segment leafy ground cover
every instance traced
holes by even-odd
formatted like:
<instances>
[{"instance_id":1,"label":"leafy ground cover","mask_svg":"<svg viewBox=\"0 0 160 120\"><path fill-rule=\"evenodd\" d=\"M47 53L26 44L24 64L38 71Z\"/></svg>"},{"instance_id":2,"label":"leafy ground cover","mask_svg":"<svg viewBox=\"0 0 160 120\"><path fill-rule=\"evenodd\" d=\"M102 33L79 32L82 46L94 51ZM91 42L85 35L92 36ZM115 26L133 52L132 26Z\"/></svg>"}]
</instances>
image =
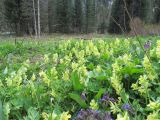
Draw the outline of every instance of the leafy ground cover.
<instances>
[{"instance_id":1,"label":"leafy ground cover","mask_svg":"<svg viewBox=\"0 0 160 120\"><path fill-rule=\"evenodd\" d=\"M68 39L64 41L49 41L45 42L31 41L18 41L16 45L12 42L4 41L0 44L0 119L5 120L67 120L71 119L76 120L160 120L160 83L159 79L160 73L160 41L158 37L147 38L140 38L144 45L149 39L152 39L152 45L150 46L145 45L145 52L148 53L148 58L144 53L135 38L129 38L127 39L121 38L113 40L106 39L80 40Z\"/></svg>"}]
</instances>

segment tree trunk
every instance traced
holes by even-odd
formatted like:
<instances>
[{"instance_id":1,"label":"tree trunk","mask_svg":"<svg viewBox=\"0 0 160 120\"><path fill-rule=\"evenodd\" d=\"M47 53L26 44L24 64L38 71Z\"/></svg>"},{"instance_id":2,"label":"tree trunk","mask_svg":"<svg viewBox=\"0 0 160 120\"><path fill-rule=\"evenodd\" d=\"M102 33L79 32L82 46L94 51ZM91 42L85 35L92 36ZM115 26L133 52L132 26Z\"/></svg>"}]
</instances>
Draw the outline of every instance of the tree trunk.
<instances>
[{"instance_id":1,"label":"tree trunk","mask_svg":"<svg viewBox=\"0 0 160 120\"><path fill-rule=\"evenodd\" d=\"M35 0L33 0L33 9L34 19L34 23L35 35L37 39L37 24L36 17L35 4Z\"/></svg>"},{"instance_id":2,"label":"tree trunk","mask_svg":"<svg viewBox=\"0 0 160 120\"><path fill-rule=\"evenodd\" d=\"M37 4L38 8L38 37L39 39L41 34L40 21L40 0L38 0L38 6Z\"/></svg>"}]
</instances>

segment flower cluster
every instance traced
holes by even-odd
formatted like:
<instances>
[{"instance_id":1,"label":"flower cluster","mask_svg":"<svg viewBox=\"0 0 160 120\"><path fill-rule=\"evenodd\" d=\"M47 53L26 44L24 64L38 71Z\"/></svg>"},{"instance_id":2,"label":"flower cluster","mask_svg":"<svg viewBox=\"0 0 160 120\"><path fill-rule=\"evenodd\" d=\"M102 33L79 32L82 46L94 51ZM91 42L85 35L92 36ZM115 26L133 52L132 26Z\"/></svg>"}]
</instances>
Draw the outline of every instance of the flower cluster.
<instances>
[{"instance_id":1,"label":"flower cluster","mask_svg":"<svg viewBox=\"0 0 160 120\"><path fill-rule=\"evenodd\" d=\"M6 78L6 82L8 86L18 86L24 81L28 78L27 77L26 73L28 69L29 65L29 61L28 60L24 62L22 66L21 66L17 72L13 71L14 72L11 72L10 76Z\"/></svg>"},{"instance_id":2,"label":"flower cluster","mask_svg":"<svg viewBox=\"0 0 160 120\"><path fill-rule=\"evenodd\" d=\"M155 102L151 101L150 102L147 106L152 110L159 110L160 108L160 100L156 100L158 101L153 101Z\"/></svg>"},{"instance_id":3,"label":"flower cluster","mask_svg":"<svg viewBox=\"0 0 160 120\"><path fill-rule=\"evenodd\" d=\"M50 71L51 77L53 80L57 80L58 78L58 73L55 66L54 68L53 66L53 69L52 67Z\"/></svg>"},{"instance_id":4,"label":"flower cluster","mask_svg":"<svg viewBox=\"0 0 160 120\"><path fill-rule=\"evenodd\" d=\"M76 118L76 120L113 120L110 114L111 113L105 112L103 112L96 110L89 109L85 110L81 109L78 114Z\"/></svg>"},{"instance_id":5,"label":"flower cluster","mask_svg":"<svg viewBox=\"0 0 160 120\"><path fill-rule=\"evenodd\" d=\"M39 75L42 79L43 82L49 86L51 81L50 80L47 75L44 71L41 71L39 74Z\"/></svg>"},{"instance_id":6,"label":"flower cluster","mask_svg":"<svg viewBox=\"0 0 160 120\"><path fill-rule=\"evenodd\" d=\"M117 115L117 119L115 120L130 120L130 118L128 114L128 112L124 112L126 113L123 115L119 114Z\"/></svg>"},{"instance_id":7,"label":"flower cluster","mask_svg":"<svg viewBox=\"0 0 160 120\"><path fill-rule=\"evenodd\" d=\"M143 61L143 65L147 74L148 78L151 80L153 80L157 78L157 76L154 70L152 65L147 56L145 56Z\"/></svg>"},{"instance_id":8,"label":"flower cluster","mask_svg":"<svg viewBox=\"0 0 160 120\"><path fill-rule=\"evenodd\" d=\"M149 90L150 84L148 78L146 75L142 75L144 76L140 76L139 81L137 83L133 84L132 85L133 90L138 90L136 91L140 92L141 95L147 95L150 89Z\"/></svg>"},{"instance_id":9,"label":"flower cluster","mask_svg":"<svg viewBox=\"0 0 160 120\"><path fill-rule=\"evenodd\" d=\"M157 43L156 54L158 59L159 58L160 60L160 40L158 40Z\"/></svg>"},{"instance_id":10,"label":"flower cluster","mask_svg":"<svg viewBox=\"0 0 160 120\"><path fill-rule=\"evenodd\" d=\"M123 88L121 81L122 79L120 73L121 69L121 65L120 67L117 60L114 64L112 64L113 71L112 72L111 82L113 87L116 91L117 94L119 95L121 92Z\"/></svg>"},{"instance_id":11,"label":"flower cluster","mask_svg":"<svg viewBox=\"0 0 160 120\"><path fill-rule=\"evenodd\" d=\"M94 100L91 100L90 104L90 108L94 110L98 110L99 107L97 102L93 99Z\"/></svg>"},{"instance_id":12,"label":"flower cluster","mask_svg":"<svg viewBox=\"0 0 160 120\"><path fill-rule=\"evenodd\" d=\"M54 112L50 114L48 114L44 112L42 114L42 118L45 120L69 120L71 117L72 116L68 113L70 112L64 112L59 115Z\"/></svg>"},{"instance_id":13,"label":"flower cluster","mask_svg":"<svg viewBox=\"0 0 160 120\"><path fill-rule=\"evenodd\" d=\"M100 101L106 105L110 104L111 101L113 103L117 101L113 98L111 97L110 97L108 93L105 93L100 100Z\"/></svg>"}]
</instances>

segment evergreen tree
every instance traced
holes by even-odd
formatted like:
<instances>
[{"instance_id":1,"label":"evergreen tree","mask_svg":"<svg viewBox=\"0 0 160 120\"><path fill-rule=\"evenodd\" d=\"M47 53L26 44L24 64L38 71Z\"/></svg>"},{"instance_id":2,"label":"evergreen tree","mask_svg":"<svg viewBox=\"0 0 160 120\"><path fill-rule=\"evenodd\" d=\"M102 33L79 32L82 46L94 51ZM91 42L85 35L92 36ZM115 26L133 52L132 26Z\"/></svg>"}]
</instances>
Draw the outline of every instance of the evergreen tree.
<instances>
[{"instance_id":1,"label":"evergreen tree","mask_svg":"<svg viewBox=\"0 0 160 120\"><path fill-rule=\"evenodd\" d=\"M153 9L154 13L154 23L160 23L160 0L155 0L155 5Z\"/></svg>"},{"instance_id":2,"label":"evergreen tree","mask_svg":"<svg viewBox=\"0 0 160 120\"><path fill-rule=\"evenodd\" d=\"M0 31L3 31L7 28L5 26L6 22L5 24L4 13L4 0L1 0L0 5Z\"/></svg>"},{"instance_id":3,"label":"evergreen tree","mask_svg":"<svg viewBox=\"0 0 160 120\"><path fill-rule=\"evenodd\" d=\"M49 33L57 32L56 31L57 22L56 18L57 19L56 17L57 13L56 15L57 11L56 12L57 8L56 10L57 3L57 0L49 0L48 3L48 23Z\"/></svg>"},{"instance_id":4,"label":"evergreen tree","mask_svg":"<svg viewBox=\"0 0 160 120\"><path fill-rule=\"evenodd\" d=\"M49 23L48 16L49 16L48 13L49 15L48 10L49 3L48 5L49 1L50 0L40 0L40 22L41 32L46 33L49 31L49 25L48 21ZM54 7L53 5L52 7Z\"/></svg>"},{"instance_id":5,"label":"evergreen tree","mask_svg":"<svg viewBox=\"0 0 160 120\"><path fill-rule=\"evenodd\" d=\"M66 25L69 33L74 32L74 24L75 14L75 10L74 5L75 7L75 1L73 0L67 0L67 21Z\"/></svg>"},{"instance_id":6,"label":"evergreen tree","mask_svg":"<svg viewBox=\"0 0 160 120\"><path fill-rule=\"evenodd\" d=\"M96 25L98 33L105 33L106 30L109 22L110 14L112 6L111 0L98 0L96 4Z\"/></svg>"},{"instance_id":7,"label":"evergreen tree","mask_svg":"<svg viewBox=\"0 0 160 120\"><path fill-rule=\"evenodd\" d=\"M56 27L56 31L59 32L64 33L68 32L68 26L66 25L68 21L67 18L67 0L57 0L56 3L56 23L57 23Z\"/></svg>"},{"instance_id":8,"label":"evergreen tree","mask_svg":"<svg viewBox=\"0 0 160 120\"><path fill-rule=\"evenodd\" d=\"M82 5L82 0L75 0L74 13L74 20L73 27L74 27L76 32L82 32L83 16Z\"/></svg>"},{"instance_id":9,"label":"evergreen tree","mask_svg":"<svg viewBox=\"0 0 160 120\"><path fill-rule=\"evenodd\" d=\"M145 7L146 11L145 9L146 13L145 11L145 17L144 21L147 23L153 23L154 19L154 10L153 12L154 4L154 0L145 0Z\"/></svg>"},{"instance_id":10,"label":"evergreen tree","mask_svg":"<svg viewBox=\"0 0 160 120\"><path fill-rule=\"evenodd\" d=\"M22 8L21 10L22 4L22 0L5 0L4 5L5 3L5 17L10 26L11 29L12 27L12 30L16 32L17 35L21 35L22 31L23 22L22 19Z\"/></svg>"},{"instance_id":11,"label":"evergreen tree","mask_svg":"<svg viewBox=\"0 0 160 120\"><path fill-rule=\"evenodd\" d=\"M20 0L22 1L21 4L21 12L22 10L21 15L21 20L23 21L23 25L21 27L23 28L21 28L23 33L28 34L29 34L29 35L33 33L34 26L33 25L33 13L32 15L33 11L33 5L32 1Z\"/></svg>"},{"instance_id":12,"label":"evergreen tree","mask_svg":"<svg viewBox=\"0 0 160 120\"><path fill-rule=\"evenodd\" d=\"M95 0L86 0L86 7L85 5L86 11L85 10L86 17L85 32L87 33L94 32L96 30L95 25L96 16L95 7Z\"/></svg>"}]
</instances>

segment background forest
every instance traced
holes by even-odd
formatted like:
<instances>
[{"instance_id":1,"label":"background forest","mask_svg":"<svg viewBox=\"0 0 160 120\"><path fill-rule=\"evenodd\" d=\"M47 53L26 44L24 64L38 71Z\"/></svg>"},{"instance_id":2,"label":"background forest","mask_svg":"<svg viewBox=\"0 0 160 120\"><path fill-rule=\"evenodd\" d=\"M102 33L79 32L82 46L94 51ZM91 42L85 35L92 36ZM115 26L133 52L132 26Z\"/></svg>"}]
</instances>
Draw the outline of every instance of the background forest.
<instances>
[{"instance_id":1,"label":"background forest","mask_svg":"<svg viewBox=\"0 0 160 120\"><path fill-rule=\"evenodd\" d=\"M132 25L130 25L130 20L127 13L125 9L124 0L1 0L0 5L0 31L3 32L8 32L8 31L16 33L18 35L30 35L44 33L103 33L107 32L112 33L117 33L119 34L124 32L127 33L132 30ZM147 24L158 24L160 21L160 0L126 0L126 6L132 18L137 18L135 24ZM152 30L149 32L151 35L151 31L158 31L156 30Z\"/></svg>"}]
</instances>

